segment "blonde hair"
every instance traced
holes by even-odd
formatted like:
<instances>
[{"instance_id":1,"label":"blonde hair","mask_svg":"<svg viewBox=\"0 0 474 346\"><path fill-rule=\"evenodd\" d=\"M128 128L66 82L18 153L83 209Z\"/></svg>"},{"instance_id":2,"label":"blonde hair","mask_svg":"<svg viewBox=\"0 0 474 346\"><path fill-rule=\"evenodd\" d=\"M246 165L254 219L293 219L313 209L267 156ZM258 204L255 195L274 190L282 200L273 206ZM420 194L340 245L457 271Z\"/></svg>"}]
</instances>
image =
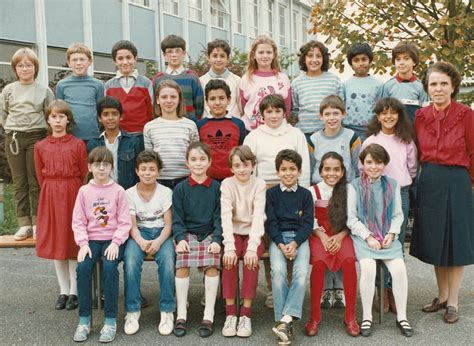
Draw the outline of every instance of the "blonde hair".
<instances>
[{"instance_id":1,"label":"blonde hair","mask_svg":"<svg viewBox=\"0 0 474 346\"><path fill-rule=\"evenodd\" d=\"M155 91L155 101L153 107L155 117L159 117L162 114L160 105L157 102L159 95L161 90L165 88L171 88L177 91L179 96L179 100L178 105L176 110L178 118L181 118L186 115L185 103L183 94L182 90L178 84L173 80L163 80L158 86Z\"/></svg>"},{"instance_id":2,"label":"blonde hair","mask_svg":"<svg viewBox=\"0 0 474 346\"><path fill-rule=\"evenodd\" d=\"M68 62L72 54L79 53L85 54L90 61L92 61L92 52L89 47L88 47L83 43L78 42L80 43L74 43L69 46L66 53L67 55L67 60Z\"/></svg>"},{"instance_id":3,"label":"blonde hair","mask_svg":"<svg viewBox=\"0 0 474 346\"><path fill-rule=\"evenodd\" d=\"M251 48L248 54L248 58L247 69L246 73L249 78L253 75L256 70L258 70L258 65L255 58L255 53L259 44L266 44L271 45L274 53L274 56L271 64L271 68L277 75L281 70L278 53L278 49L275 41L266 35L260 35L255 38L252 44Z\"/></svg>"},{"instance_id":4,"label":"blonde hair","mask_svg":"<svg viewBox=\"0 0 474 346\"><path fill-rule=\"evenodd\" d=\"M34 79L36 79L38 75L39 71L39 62L38 58L36 54L32 49L25 47L26 48L21 48L16 51L12 57L11 61L11 65L14 73L17 79L19 80L19 77L16 71L16 67L19 62L25 57L33 64L35 68Z\"/></svg>"}]
</instances>

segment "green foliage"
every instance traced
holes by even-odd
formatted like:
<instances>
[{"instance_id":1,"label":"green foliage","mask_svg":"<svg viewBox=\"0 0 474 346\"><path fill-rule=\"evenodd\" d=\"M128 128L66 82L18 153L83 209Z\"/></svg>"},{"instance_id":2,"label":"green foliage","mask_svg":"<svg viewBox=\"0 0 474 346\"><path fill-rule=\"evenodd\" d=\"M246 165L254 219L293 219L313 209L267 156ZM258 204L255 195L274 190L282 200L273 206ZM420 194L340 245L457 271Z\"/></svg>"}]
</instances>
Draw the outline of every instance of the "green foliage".
<instances>
[{"instance_id":1,"label":"green foliage","mask_svg":"<svg viewBox=\"0 0 474 346\"><path fill-rule=\"evenodd\" d=\"M376 73L384 73L387 67L392 67L390 50L398 42L404 40L411 40L419 46L421 55L421 63L417 68L419 73L430 60L442 60L452 62L465 77L473 76L474 71L472 61L474 57L472 40L474 29L474 16L471 9L472 1L456 0L421 0L417 1L407 0L396 1L378 0L358 0L354 1L340 0L322 0L313 7L311 16L313 25L312 32L327 37L326 43L330 44L333 39L337 40L336 53L333 63L342 73L348 49L355 42L368 42L375 52L373 67Z\"/></svg>"},{"instance_id":2,"label":"green foliage","mask_svg":"<svg viewBox=\"0 0 474 346\"><path fill-rule=\"evenodd\" d=\"M14 234L17 228L18 228L15 211L15 205L13 199L13 190L12 185L8 184L3 184L3 188L0 182L0 195L3 191L3 207L4 219L2 223L0 220L0 235Z\"/></svg>"}]
</instances>

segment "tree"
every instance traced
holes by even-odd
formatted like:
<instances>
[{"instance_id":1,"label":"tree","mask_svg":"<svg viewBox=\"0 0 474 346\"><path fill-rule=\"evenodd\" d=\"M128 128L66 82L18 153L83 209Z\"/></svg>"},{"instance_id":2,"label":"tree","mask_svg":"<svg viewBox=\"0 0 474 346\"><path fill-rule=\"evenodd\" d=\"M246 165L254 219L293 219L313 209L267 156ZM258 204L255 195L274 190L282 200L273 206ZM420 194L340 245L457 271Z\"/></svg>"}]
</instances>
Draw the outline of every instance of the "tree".
<instances>
[{"instance_id":1,"label":"tree","mask_svg":"<svg viewBox=\"0 0 474 346\"><path fill-rule=\"evenodd\" d=\"M328 38L324 41L330 45L333 39L337 40L336 47L337 52L333 61L336 68L343 72L347 51L354 42L368 42L375 51L373 67L376 73L384 73L387 67L392 66L390 50L397 42L404 40L411 40L419 46L421 54L420 58L421 62L417 69L419 73L424 69L427 63L434 60L445 60L454 64L464 77L472 77L474 72L472 61L474 57L472 40L474 28L474 16L472 12L472 0L421 0L417 1L407 0L396 1L368 0L324 0L318 2L312 9L311 18L313 26L311 31L316 34L321 34Z\"/></svg>"}]
</instances>

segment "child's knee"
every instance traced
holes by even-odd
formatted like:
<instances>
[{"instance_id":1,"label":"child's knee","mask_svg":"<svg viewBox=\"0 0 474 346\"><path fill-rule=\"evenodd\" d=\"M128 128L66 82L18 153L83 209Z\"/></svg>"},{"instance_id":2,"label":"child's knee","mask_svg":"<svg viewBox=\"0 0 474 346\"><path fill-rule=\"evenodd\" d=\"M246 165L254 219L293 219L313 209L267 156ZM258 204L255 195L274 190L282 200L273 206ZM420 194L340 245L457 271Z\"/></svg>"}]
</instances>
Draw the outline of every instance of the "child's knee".
<instances>
[{"instance_id":1,"label":"child's knee","mask_svg":"<svg viewBox=\"0 0 474 346\"><path fill-rule=\"evenodd\" d=\"M207 267L205 271L205 275L210 277L214 277L218 275L218 269L215 267Z\"/></svg>"},{"instance_id":2,"label":"child's knee","mask_svg":"<svg viewBox=\"0 0 474 346\"><path fill-rule=\"evenodd\" d=\"M176 269L176 277L180 278L184 278L189 277L189 268L187 267L182 267L184 268L180 268Z\"/></svg>"}]
</instances>

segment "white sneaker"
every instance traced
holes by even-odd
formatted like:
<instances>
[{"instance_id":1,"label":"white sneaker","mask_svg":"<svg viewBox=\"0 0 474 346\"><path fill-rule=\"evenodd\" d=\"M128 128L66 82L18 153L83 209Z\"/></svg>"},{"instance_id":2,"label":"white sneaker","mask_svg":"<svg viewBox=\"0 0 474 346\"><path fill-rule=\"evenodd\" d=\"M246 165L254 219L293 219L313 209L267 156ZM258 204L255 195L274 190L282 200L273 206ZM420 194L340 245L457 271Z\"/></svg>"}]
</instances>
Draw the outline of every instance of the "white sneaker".
<instances>
[{"instance_id":1,"label":"white sneaker","mask_svg":"<svg viewBox=\"0 0 474 346\"><path fill-rule=\"evenodd\" d=\"M273 300L273 296L272 291L268 291L267 294L266 300L265 303L266 307L272 309L274 308Z\"/></svg>"},{"instance_id":2,"label":"white sneaker","mask_svg":"<svg viewBox=\"0 0 474 346\"><path fill-rule=\"evenodd\" d=\"M251 320L249 317L245 316L241 316L239 320L238 326L237 329L237 336L242 337L250 337L252 334L252 329Z\"/></svg>"},{"instance_id":3,"label":"white sneaker","mask_svg":"<svg viewBox=\"0 0 474 346\"><path fill-rule=\"evenodd\" d=\"M238 320L236 316L234 315L230 315L226 317L226 322L225 320L224 326L222 330L222 335L226 337L232 337L236 335L237 335L237 324Z\"/></svg>"},{"instance_id":4,"label":"white sneaker","mask_svg":"<svg viewBox=\"0 0 474 346\"><path fill-rule=\"evenodd\" d=\"M128 312L125 317L125 321L124 330L125 334L130 335L132 335L138 332L139 328L139 320L141 312L139 311L137 312Z\"/></svg>"},{"instance_id":5,"label":"white sneaker","mask_svg":"<svg viewBox=\"0 0 474 346\"><path fill-rule=\"evenodd\" d=\"M32 228L33 239L36 240L36 225L33 225Z\"/></svg>"},{"instance_id":6,"label":"white sneaker","mask_svg":"<svg viewBox=\"0 0 474 346\"><path fill-rule=\"evenodd\" d=\"M17 231L14 236L14 240L19 241L27 239L27 238L32 236L33 234L31 227L31 226L27 225L29 226L21 226Z\"/></svg>"},{"instance_id":7,"label":"white sneaker","mask_svg":"<svg viewBox=\"0 0 474 346\"><path fill-rule=\"evenodd\" d=\"M161 312L161 318L158 329L160 334L166 336L166 335L170 335L173 331L174 327L174 316L173 312Z\"/></svg>"}]
</instances>

